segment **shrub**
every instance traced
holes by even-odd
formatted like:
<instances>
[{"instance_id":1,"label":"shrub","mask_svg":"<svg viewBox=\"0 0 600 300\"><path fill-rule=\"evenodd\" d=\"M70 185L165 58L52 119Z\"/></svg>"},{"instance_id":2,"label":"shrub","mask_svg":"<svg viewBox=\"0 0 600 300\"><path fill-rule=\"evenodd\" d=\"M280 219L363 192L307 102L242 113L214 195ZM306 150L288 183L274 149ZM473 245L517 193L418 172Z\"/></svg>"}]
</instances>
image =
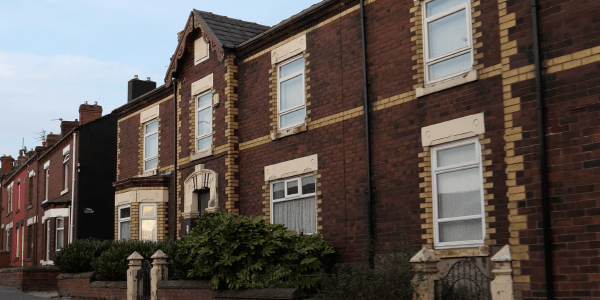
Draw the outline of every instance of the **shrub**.
<instances>
[{"instance_id":1,"label":"shrub","mask_svg":"<svg viewBox=\"0 0 600 300\"><path fill-rule=\"evenodd\" d=\"M414 287L411 281L415 273L412 265L410 262L411 255L408 247L402 247L394 251L390 251L380 255L375 256L375 267L371 269L368 265L360 264L344 263L335 265L333 277L323 277L319 283L319 293L316 299L329 300L339 299L358 300L383 300L392 299L409 300L413 298Z\"/></svg>"},{"instance_id":2,"label":"shrub","mask_svg":"<svg viewBox=\"0 0 600 300\"><path fill-rule=\"evenodd\" d=\"M265 276L268 267L279 266L283 268L275 275L275 281L288 275L291 269L285 271L285 266L292 264L299 264L298 270L303 273L313 273L319 270L323 259L334 252L333 247L322 239L320 235L307 236L299 235L287 230L283 225L275 224L267 225L260 217L239 216L235 217L223 210L212 213L207 213L197 218L196 225L178 244L178 254L182 263L189 266L188 276L208 278L213 289L222 288L263 288L274 280L273 276Z\"/></svg>"},{"instance_id":3,"label":"shrub","mask_svg":"<svg viewBox=\"0 0 600 300\"><path fill-rule=\"evenodd\" d=\"M64 271L68 273L76 273L93 271L93 264L101 254L112 246L113 241L101 241L93 239L85 239L81 240L77 240L68 245L67 245L54 255L53 260L55 265L59 267Z\"/></svg>"}]
</instances>

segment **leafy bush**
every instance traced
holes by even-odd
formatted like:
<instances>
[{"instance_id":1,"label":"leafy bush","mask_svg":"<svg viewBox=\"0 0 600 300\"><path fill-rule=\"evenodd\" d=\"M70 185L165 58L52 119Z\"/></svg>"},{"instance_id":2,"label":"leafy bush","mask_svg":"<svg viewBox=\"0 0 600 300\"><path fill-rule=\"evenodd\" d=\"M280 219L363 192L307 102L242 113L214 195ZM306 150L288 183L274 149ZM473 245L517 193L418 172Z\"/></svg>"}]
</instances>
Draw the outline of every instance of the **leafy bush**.
<instances>
[{"instance_id":1,"label":"leafy bush","mask_svg":"<svg viewBox=\"0 0 600 300\"><path fill-rule=\"evenodd\" d=\"M319 293L316 299L329 300L345 299L352 300L384 300L391 299L409 300L413 298L414 287L411 281L415 273L412 264L410 263L411 253L408 247L402 247L393 252L391 251L384 254L375 256L375 267L371 269L368 265L360 264L344 263L336 265L333 276L329 277L323 276L319 284Z\"/></svg>"},{"instance_id":2,"label":"leafy bush","mask_svg":"<svg viewBox=\"0 0 600 300\"><path fill-rule=\"evenodd\" d=\"M139 241L114 241L111 247L102 253L94 263L93 267L96 277L100 280L113 281L122 280L126 280L129 261L127 259L135 250L145 259L150 259L153 254L160 249L171 258L176 261L176 241L171 238L166 238L162 241L157 242Z\"/></svg>"},{"instance_id":3,"label":"leafy bush","mask_svg":"<svg viewBox=\"0 0 600 300\"><path fill-rule=\"evenodd\" d=\"M59 267L64 271L68 273L77 273L93 271L93 264L101 254L112 246L113 241L103 241L92 239L84 239L80 240L77 240L68 245L67 245L54 255L53 260L55 265Z\"/></svg>"},{"instance_id":4,"label":"leafy bush","mask_svg":"<svg viewBox=\"0 0 600 300\"><path fill-rule=\"evenodd\" d=\"M189 266L188 276L208 278L213 289L222 288L261 288L267 286L272 282L287 276L292 272L292 267L286 270L286 266L293 265L298 265L297 271L301 274L318 273L326 257L334 253L333 247L322 239L321 235L317 234L310 236L298 235L286 229L283 225L275 224L267 225L262 218L245 216L233 216L222 209L213 213L207 213L197 218L196 225L178 244L178 255L182 263ZM280 266L278 273L266 275L266 269L275 266Z\"/></svg>"}]
</instances>

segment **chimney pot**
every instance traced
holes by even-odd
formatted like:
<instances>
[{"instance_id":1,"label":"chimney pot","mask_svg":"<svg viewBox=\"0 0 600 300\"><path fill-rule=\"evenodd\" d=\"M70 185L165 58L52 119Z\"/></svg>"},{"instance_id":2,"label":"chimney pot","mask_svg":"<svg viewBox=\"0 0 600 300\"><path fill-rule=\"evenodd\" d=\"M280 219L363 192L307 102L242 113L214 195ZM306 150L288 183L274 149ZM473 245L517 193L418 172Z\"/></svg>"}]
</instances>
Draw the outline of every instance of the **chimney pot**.
<instances>
[{"instance_id":1,"label":"chimney pot","mask_svg":"<svg viewBox=\"0 0 600 300\"><path fill-rule=\"evenodd\" d=\"M151 81L151 77L147 77L147 81Z\"/></svg>"},{"instance_id":2,"label":"chimney pot","mask_svg":"<svg viewBox=\"0 0 600 300\"><path fill-rule=\"evenodd\" d=\"M135 75L135 78L128 81L128 91L127 102L130 102L144 94L156 89L156 82L151 81L149 76L146 81L139 80L137 75Z\"/></svg>"},{"instance_id":3,"label":"chimney pot","mask_svg":"<svg viewBox=\"0 0 600 300\"><path fill-rule=\"evenodd\" d=\"M138 79L138 75L134 75L134 79Z\"/></svg>"}]
</instances>

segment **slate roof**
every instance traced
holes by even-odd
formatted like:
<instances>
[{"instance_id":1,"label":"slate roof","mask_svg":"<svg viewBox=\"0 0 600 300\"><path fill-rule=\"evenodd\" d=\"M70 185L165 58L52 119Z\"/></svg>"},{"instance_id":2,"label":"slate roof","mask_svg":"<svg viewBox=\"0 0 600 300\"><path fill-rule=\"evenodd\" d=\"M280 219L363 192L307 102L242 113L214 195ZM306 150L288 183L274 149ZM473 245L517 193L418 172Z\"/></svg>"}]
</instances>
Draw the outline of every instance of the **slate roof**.
<instances>
[{"instance_id":1,"label":"slate roof","mask_svg":"<svg viewBox=\"0 0 600 300\"><path fill-rule=\"evenodd\" d=\"M249 22L218 15L208 12L193 10L200 15L203 20L209 27L209 28L225 48L233 48L236 46L269 29L271 27Z\"/></svg>"}]
</instances>

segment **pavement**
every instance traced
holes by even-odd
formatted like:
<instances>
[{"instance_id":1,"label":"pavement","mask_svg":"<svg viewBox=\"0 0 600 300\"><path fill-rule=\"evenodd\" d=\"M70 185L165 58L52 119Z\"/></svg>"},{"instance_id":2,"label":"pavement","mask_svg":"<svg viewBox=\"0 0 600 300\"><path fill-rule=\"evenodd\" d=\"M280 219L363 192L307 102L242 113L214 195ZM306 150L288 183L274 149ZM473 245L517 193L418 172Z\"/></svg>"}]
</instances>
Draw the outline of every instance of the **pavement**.
<instances>
[{"instance_id":1,"label":"pavement","mask_svg":"<svg viewBox=\"0 0 600 300\"><path fill-rule=\"evenodd\" d=\"M34 292L24 293L14 289L3 286L0 286L0 299L5 300L36 300L52 298L58 298L58 294L56 291L42 292Z\"/></svg>"}]
</instances>

